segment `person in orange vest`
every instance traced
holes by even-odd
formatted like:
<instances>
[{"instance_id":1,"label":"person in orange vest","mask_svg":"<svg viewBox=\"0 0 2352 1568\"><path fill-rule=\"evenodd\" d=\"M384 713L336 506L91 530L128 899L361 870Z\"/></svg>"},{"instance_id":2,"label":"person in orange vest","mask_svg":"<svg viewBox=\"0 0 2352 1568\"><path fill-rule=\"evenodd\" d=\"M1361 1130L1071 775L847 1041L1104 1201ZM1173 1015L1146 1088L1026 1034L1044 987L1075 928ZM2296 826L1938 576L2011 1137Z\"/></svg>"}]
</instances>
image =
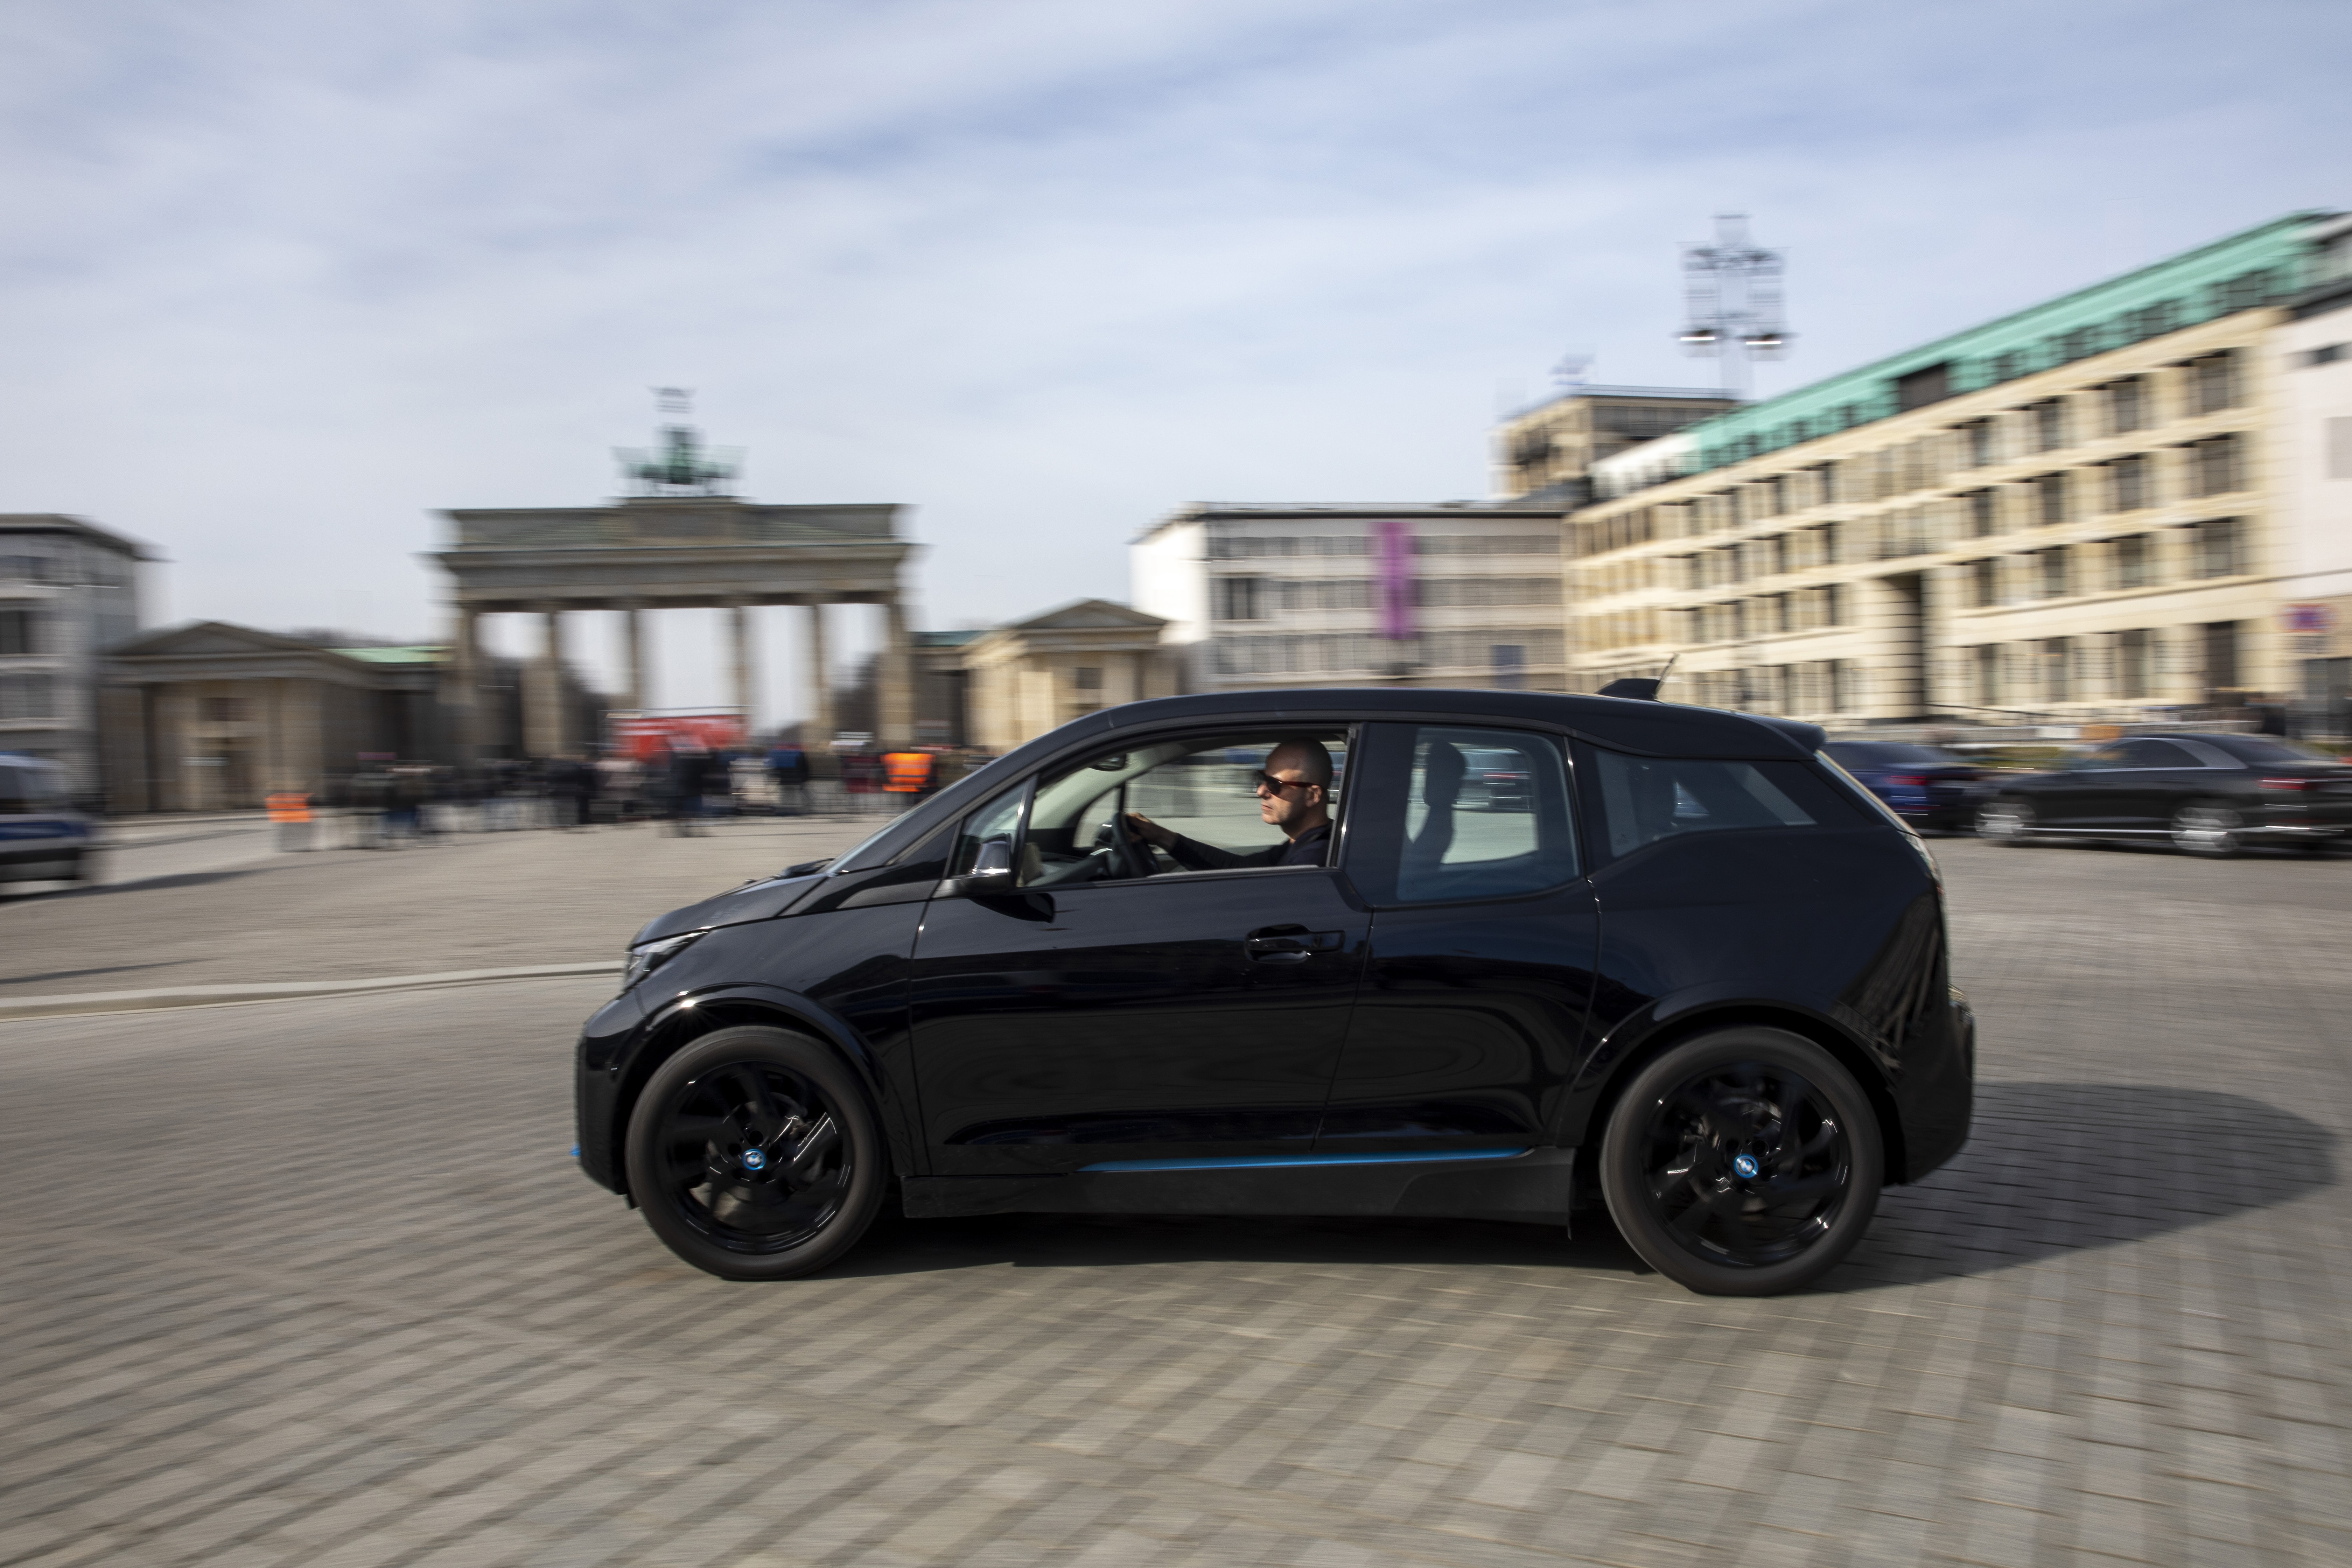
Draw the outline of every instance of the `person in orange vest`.
<instances>
[{"instance_id":1,"label":"person in orange vest","mask_svg":"<svg viewBox=\"0 0 2352 1568\"><path fill-rule=\"evenodd\" d=\"M270 821L276 826L278 847L282 851L304 850L310 847L311 816L309 795L299 792L276 792L268 795L265 802Z\"/></svg>"},{"instance_id":2,"label":"person in orange vest","mask_svg":"<svg viewBox=\"0 0 2352 1568\"><path fill-rule=\"evenodd\" d=\"M931 755L923 752L902 751L887 753L883 758L885 793L898 797L895 805L904 810L928 787L933 763Z\"/></svg>"}]
</instances>

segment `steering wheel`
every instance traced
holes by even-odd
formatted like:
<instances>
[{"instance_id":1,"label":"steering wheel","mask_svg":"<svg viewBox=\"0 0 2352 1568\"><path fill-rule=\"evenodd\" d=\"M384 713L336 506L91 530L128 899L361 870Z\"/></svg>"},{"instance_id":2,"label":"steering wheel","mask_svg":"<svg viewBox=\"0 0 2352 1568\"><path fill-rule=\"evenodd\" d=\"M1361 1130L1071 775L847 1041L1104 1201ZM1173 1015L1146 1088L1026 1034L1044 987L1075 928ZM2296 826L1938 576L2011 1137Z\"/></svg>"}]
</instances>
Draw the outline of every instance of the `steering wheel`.
<instances>
[{"instance_id":1,"label":"steering wheel","mask_svg":"<svg viewBox=\"0 0 2352 1568\"><path fill-rule=\"evenodd\" d=\"M1121 812L1113 817L1113 845L1115 858L1122 875L1128 878L1145 878L1155 874L1157 868L1148 849L1129 825L1125 813Z\"/></svg>"}]
</instances>

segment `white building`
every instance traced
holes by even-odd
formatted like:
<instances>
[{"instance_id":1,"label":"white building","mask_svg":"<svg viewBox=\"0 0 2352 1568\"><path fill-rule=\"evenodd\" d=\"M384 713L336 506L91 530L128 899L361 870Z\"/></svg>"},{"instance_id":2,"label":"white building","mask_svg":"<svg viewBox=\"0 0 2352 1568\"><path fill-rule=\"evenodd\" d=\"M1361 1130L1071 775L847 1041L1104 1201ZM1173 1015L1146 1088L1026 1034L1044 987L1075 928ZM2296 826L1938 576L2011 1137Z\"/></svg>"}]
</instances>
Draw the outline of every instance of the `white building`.
<instances>
[{"instance_id":1,"label":"white building","mask_svg":"<svg viewBox=\"0 0 2352 1568\"><path fill-rule=\"evenodd\" d=\"M2300 671L2296 698L2307 722L2328 735L2352 734L2352 219L2335 224L2320 242L2310 288L2277 331L2283 536L2283 627Z\"/></svg>"},{"instance_id":2,"label":"white building","mask_svg":"<svg viewBox=\"0 0 2352 1568\"><path fill-rule=\"evenodd\" d=\"M0 514L0 751L36 755L68 765L78 791L93 792L100 787L98 660L99 651L131 637L140 626L139 563L153 558L144 546L76 518L51 514Z\"/></svg>"},{"instance_id":3,"label":"white building","mask_svg":"<svg viewBox=\"0 0 2352 1568\"><path fill-rule=\"evenodd\" d=\"M1566 689L1561 598L1562 510L1510 505L1459 503L1444 505L1292 506L1195 505L1147 528L1131 547L1132 600L1136 608L1168 621L1162 645L1179 650L1187 690L1370 683Z\"/></svg>"}]
</instances>

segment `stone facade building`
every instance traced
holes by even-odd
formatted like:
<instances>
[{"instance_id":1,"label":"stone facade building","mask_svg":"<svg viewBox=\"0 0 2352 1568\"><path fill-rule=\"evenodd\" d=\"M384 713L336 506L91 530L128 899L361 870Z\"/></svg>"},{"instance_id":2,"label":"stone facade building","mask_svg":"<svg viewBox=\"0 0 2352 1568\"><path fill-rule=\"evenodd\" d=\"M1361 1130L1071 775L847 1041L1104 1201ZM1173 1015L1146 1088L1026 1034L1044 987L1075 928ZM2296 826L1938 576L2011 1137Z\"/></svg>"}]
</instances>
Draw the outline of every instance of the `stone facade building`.
<instances>
[{"instance_id":1,"label":"stone facade building","mask_svg":"<svg viewBox=\"0 0 2352 1568\"><path fill-rule=\"evenodd\" d=\"M957 654L967 682L965 696L969 744L999 754L1076 718L1108 706L1183 692L1181 669L1160 647L1165 619L1105 600L1088 599L981 633L961 645Z\"/></svg>"},{"instance_id":2,"label":"stone facade building","mask_svg":"<svg viewBox=\"0 0 2352 1568\"><path fill-rule=\"evenodd\" d=\"M1496 441L1496 489L1507 499L1538 498L1573 506L1590 499L1589 477L1597 462L1740 406L1734 395L1718 390L1596 386L1574 388L1524 410L1506 421Z\"/></svg>"},{"instance_id":3,"label":"stone facade building","mask_svg":"<svg viewBox=\"0 0 2352 1568\"><path fill-rule=\"evenodd\" d=\"M2302 592L2285 483L2283 365L2273 338L2308 278L2329 219L2304 213L1794 392L1717 416L1652 447L1634 447L1595 463L1595 500L1572 518L1569 577L1575 688L1673 667L1666 697L1844 722L1941 717L2129 719L2159 710L2225 705L2295 684L2280 607Z\"/></svg>"}]
</instances>

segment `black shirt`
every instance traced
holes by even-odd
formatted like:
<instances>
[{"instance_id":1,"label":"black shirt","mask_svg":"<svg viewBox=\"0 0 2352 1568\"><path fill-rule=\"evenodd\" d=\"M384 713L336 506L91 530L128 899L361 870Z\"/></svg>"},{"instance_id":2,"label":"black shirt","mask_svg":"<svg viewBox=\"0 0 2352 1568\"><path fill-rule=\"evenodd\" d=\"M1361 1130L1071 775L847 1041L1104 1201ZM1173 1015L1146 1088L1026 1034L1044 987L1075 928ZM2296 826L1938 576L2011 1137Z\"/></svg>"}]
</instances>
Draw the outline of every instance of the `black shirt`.
<instances>
[{"instance_id":1,"label":"black shirt","mask_svg":"<svg viewBox=\"0 0 2352 1568\"><path fill-rule=\"evenodd\" d=\"M1295 839L1260 850L1242 853L1203 844L1179 834L1167 847L1171 856L1185 868L1197 870L1324 864L1331 828L1328 822L1305 831Z\"/></svg>"}]
</instances>

